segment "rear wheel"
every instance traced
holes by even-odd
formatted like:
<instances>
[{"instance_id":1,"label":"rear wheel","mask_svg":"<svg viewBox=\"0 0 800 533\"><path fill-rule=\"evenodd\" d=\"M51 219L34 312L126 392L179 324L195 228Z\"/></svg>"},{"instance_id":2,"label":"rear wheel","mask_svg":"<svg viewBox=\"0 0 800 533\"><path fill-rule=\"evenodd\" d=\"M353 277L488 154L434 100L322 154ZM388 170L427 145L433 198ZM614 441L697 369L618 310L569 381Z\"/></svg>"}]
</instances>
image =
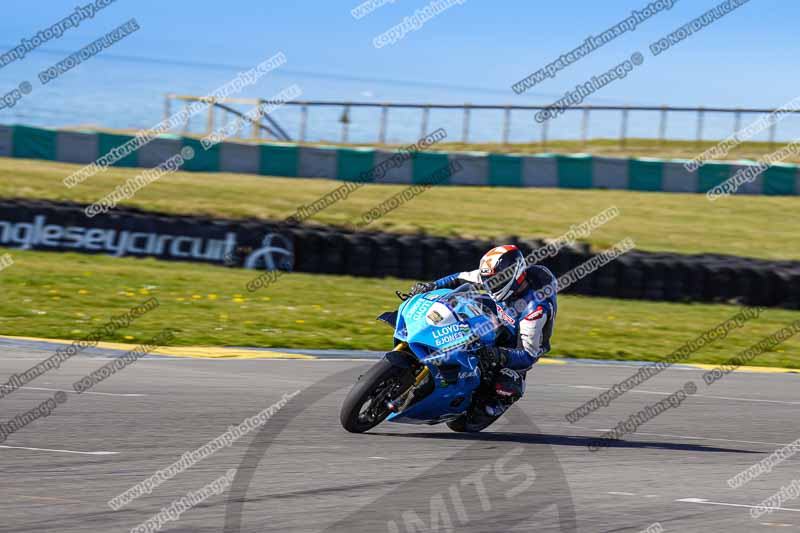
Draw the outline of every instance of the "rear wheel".
<instances>
[{"instance_id":1,"label":"rear wheel","mask_svg":"<svg viewBox=\"0 0 800 533\"><path fill-rule=\"evenodd\" d=\"M340 413L340 420L343 427L348 431L354 433L362 433L376 426L388 417L391 412L387 404L389 400L393 399L413 383L413 376L410 370L392 365L388 360L382 359L370 368L353 387L348 394L342 406Z\"/></svg>"}]
</instances>

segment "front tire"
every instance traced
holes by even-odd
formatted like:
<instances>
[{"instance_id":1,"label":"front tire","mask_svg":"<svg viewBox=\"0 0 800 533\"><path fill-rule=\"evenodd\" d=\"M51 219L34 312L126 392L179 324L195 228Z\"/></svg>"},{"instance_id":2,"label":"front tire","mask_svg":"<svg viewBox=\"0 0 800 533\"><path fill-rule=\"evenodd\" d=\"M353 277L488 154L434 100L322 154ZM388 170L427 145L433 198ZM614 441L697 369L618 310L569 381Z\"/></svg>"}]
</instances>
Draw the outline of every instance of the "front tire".
<instances>
[{"instance_id":1,"label":"front tire","mask_svg":"<svg viewBox=\"0 0 800 533\"><path fill-rule=\"evenodd\" d=\"M348 394L342 406L340 413L340 421L344 429L352 433L363 433L376 426L388 417L391 412L385 403L407 388L414 381L410 370L392 365L387 359L381 359L366 372L353 387Z\"/></svg>"}]
</instances>

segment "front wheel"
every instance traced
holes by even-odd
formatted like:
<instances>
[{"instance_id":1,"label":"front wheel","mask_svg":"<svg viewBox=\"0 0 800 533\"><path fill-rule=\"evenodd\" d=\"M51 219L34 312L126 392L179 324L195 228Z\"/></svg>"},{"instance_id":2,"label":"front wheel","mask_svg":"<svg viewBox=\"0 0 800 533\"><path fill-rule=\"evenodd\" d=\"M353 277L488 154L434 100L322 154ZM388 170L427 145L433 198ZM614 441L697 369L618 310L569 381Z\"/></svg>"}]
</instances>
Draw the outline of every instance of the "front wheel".
<instances>
[{"instance_id":1,"label":"front wheel","mask_svg":"<svg viewBox=\"0 0 800 533\"><path fill-rule=\"evenodd\" d=\"M366 372L353 387L348 394L342 406L340 413L340 420L343 427L348 431L354 433L363 433L376 426L388 417L391 412L386 403L399 394L413 382L413 377L410 370L395 366L385 359L381 359Z\"/></svg>"}]
</instances>

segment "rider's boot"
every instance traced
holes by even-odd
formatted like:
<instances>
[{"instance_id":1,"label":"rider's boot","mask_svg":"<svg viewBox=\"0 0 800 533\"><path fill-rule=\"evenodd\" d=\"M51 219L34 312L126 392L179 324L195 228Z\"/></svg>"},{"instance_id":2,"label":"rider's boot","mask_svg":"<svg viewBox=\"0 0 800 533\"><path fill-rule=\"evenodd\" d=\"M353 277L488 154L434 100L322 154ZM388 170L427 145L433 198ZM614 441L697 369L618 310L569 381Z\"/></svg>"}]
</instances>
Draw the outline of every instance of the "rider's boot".
<instances>
[{"instance_id":1,"label":"rider's boot","mask_svg":"<svg viewBox=\"0 0 800 533\"><path fill-rule=\"evenodd\" d=\"M493 393L487 400L485 411L488 415L495 417L502 415L510 406L520 398L524 392L524 381L522 376L516 371L506 368L499 372L494 384Z\"/></svg>"}]
</instances>

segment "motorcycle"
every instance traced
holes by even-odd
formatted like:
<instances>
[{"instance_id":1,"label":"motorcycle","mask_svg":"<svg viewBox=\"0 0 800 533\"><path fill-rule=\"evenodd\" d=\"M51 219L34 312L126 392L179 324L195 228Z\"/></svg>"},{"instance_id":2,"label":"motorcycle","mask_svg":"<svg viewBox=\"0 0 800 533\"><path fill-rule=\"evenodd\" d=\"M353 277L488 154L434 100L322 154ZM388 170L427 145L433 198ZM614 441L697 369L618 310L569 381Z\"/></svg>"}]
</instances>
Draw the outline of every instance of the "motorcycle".
<instances>
[{"instance_id":1,"label":"motorcycle","mask_svg":"<svg viewBox=\"0 0 800 533\"><path fill-rule=\"evenodd\" d=\"M493 392L489 386L498 370L475 353L483 346L494 346L506 329L496 315L496 306L489 296L476 291L467 284L454 290L442 289L412 296L396 293L403 301L397 311L382 314L377 318L393 327L395 347L358 379L343 403L340 414L341 425L349 432L364 433L386 420L390 422L429 425L444 423L455 432L479 432L495 422L503 414L492 416L485 411L486 402ZM521 384L524 393L524 379Z\"/></svg>"}]
</instances>

